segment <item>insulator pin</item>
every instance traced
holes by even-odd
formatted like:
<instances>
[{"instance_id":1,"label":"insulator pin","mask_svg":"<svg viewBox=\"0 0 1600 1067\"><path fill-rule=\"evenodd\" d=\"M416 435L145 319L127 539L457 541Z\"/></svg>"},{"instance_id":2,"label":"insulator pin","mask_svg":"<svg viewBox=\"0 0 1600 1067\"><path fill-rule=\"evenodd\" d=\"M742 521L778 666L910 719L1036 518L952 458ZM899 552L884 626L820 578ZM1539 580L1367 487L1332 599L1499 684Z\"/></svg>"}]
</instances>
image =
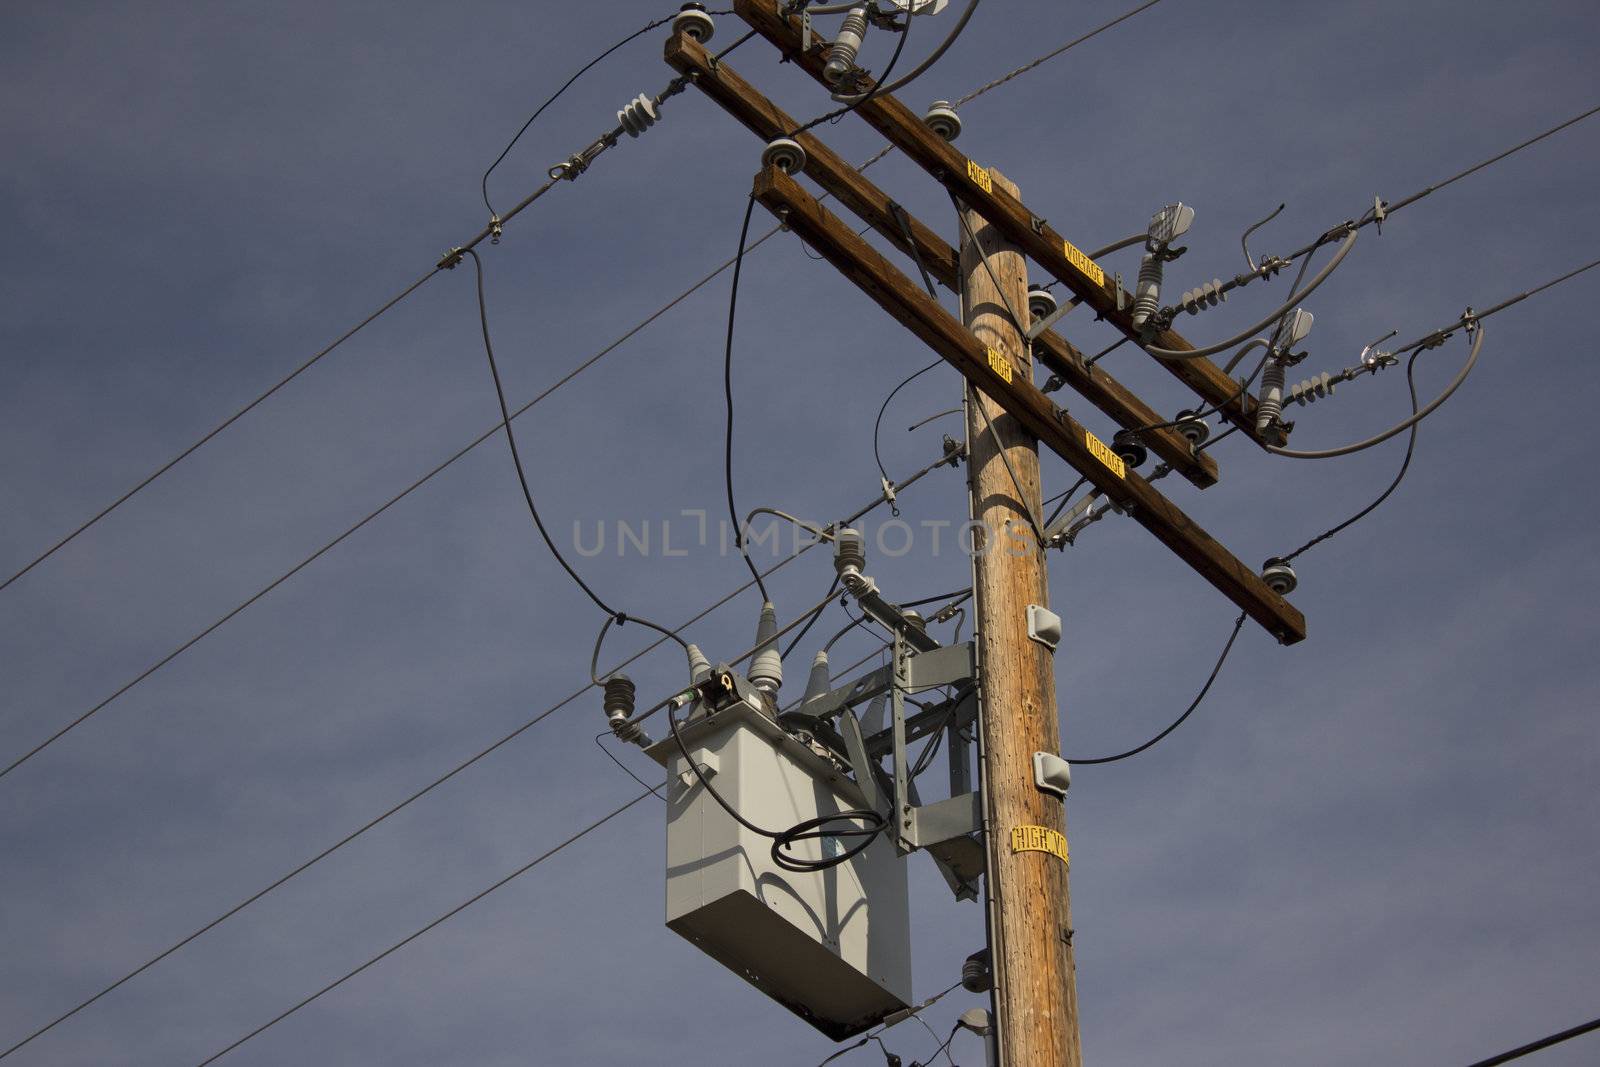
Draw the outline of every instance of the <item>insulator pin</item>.
<instances>
[{"instance_id":1,"label":"insulator pin","mask_svg":"<svg viewBox=\"0 0 1600 1067\"><path fill-rule=\"evenodd\" d=\"M635 138L659 121L659 112L653 99L643 93L617 112L618 123L629 136Z\"/></svg>"}]
</instances>

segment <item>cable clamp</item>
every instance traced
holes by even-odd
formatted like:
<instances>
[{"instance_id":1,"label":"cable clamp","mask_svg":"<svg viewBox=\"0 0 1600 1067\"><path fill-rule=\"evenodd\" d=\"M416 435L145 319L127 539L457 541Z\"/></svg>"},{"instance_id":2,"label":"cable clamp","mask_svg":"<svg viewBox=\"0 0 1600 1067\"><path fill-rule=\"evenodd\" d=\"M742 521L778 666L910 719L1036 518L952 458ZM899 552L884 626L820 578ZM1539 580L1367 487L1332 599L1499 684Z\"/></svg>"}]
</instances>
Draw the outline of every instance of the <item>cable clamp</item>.
<instances>
[{"instance_id":1,"label":"cable clamp","mask_svg":"<svg viewBox=\"0 0 1600 1067\"><path fill-rule=\"evenodd\" d=\"M489 223L489 231L492 245L499 245L503 231L501 217L497 214L492 214Z\"/></svg>"},{"instance_id":2,"label":"cable clamp","mask_svg":"<svg viewBox=\"0 0 1600 1067\"><path fill-rule=\"evenodd\" d=\"M1384 367L1393 365L1398 362L1398 358L1388 352L1377 348L1380 344L1397 334L1397 330L1391 330L1385 335L1370 343L1361 350L1360 357L1360 363L1372 373Z\"/></svg>"},{"instance_id":3,"label":"cable clamp","mask_svg":"<svg viewBox=\"0 0 1600 1067\"><path fill-rule=\"evenodd\" d=\"M897 506L895 488L894 483L890 481L887 477L881 477L882 493L884 501L889 503L893 517L899 517L900 512Z\"/></svg>"},{"instance_id":4,"label":"cable clamp","mask_svg":"<svg viewBox=\"0 0 1600 1067\"><path fill-rule=\"evenodd\" d=\"M1387 215L1385 202L1380 196L1374 195L1374 203L1371 214L1372 220L1376 225L1377 232L1381 237L1382 229L1382 224Z\"/></svg>"},{"instance_id":5,"label":"cable clamp","mask_svg":"<svg viewBox=\"0 0 1600 1067\"><path fill-rule=\"evenodd\" d=\"M465 250L459 247L453 247L446 252L436 265L436 269L445 270L453 270L464 258Z\"/></svg>"}]
</instances>

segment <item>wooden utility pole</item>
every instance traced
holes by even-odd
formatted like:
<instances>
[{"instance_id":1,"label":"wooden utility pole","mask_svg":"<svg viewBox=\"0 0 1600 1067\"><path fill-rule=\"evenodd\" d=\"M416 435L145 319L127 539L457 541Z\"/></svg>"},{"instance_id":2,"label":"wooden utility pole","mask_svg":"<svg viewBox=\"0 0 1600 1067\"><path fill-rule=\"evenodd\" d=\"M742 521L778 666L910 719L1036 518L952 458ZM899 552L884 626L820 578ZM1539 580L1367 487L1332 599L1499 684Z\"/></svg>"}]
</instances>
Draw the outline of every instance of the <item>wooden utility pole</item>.
<instances>
[{"instance_id":1,"label":"wooden utility pole","mask_svg":"<svg viewBox=\"0 0 1600 1067\"><path fill-rule=\"evenodd\" d=\"M1063 802L1034 785L1033 753L1061 751L1051 649L1029 638L1028 605L1049 606L1044 551L1032 529L1042 503L1038 443L1002 406L966 382L970 517L982 530L974 564L983 788L987 823L989 925L1001 1063L1009 1067L1078 1067L1082 1063L1076 996ZM960 263L962 319L971 332L1028 381L1032 372L1020 331L1027 326L1026 263L1020 251L981 216L962 209ZM992 169L992 181L1015 196L1017 188Z\"/></svg>"}]
</instances>

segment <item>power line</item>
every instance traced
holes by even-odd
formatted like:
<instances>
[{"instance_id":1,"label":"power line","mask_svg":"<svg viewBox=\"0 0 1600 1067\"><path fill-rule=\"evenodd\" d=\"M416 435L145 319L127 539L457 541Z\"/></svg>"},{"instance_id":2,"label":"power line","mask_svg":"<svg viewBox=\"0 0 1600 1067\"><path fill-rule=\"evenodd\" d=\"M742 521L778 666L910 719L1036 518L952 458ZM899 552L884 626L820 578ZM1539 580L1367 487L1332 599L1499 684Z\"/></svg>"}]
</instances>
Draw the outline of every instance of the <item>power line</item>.
<instances>
[{"instance_id":1,"label":"power line","mask_svg":"<svg viewBox=\"0 0 1600 1067\"><path fill-rule=\"evenodd\" d=\"M483 759L589 691L592 685L587 682L576 690L365 823L132 970L0 1053L0 1060L5 1058L91 1005L334 853ZM753 581L739 586L677 627L680 631L695 624L755 585ZM661 637L610 669L607 674L623 669L665 643L669 638ZM943 458L919 470L903 482L899 488L909 487L949 459ZM766 571L770 575L803 555L819 542L810 542ZM882 504L885 498L881 495L871 503L858 510L845 521L853 522ZM859 662L839 673L844 674L858 666Z\"/></svg>"},{"instance_id":2,"label":"power line","mask_svg":"<svg viewBox=\"0 0 1600 1067\"><path fill-rule=\"evenodd\" d=\"M725 438L724 463L726 498L730 522L734 529L734 540L748 569L755 580L764 602L770 602L770 597L745 545L744 531L736 508L733 477L733 450L735 403L732 382L732 368L735 324L739 283L745 251L745 245L755 203L753 192L747 200L742 222L730 289L724 354Z\"/></svg>"},{"instance_id":3,"label":"power line","mask_svg":"<svg viewBox=\"0 0 1600 1067\"><path fill-rule=\"evenodd\" d=\"M443 461L225 614L148 667L128 682L0 771L2 778L139 684L372 521L500 431L505 423L497 422ZM608 345L577 365L565 375L509 415L512 420L519 417L614 351L718 276L734 262L730 259L657 309ZM775 226L746 249L753 250L781 231L781 227Z\"/></svg>"},{"instance_id":4,"label":"power line","mask_svg":"<svg viewBox=\"0 0 1600 1067\"><path fill-rule=\"evenodd\" d=\"M15 573L0 583L1 591L56 553L220 433L362 329L404 299L438 272L442 265L437 266L350 330L159 468L143 480ZM548 390L512 414L514 418L599 360L734 264L735 259L730 259L643 320L617 340L577 367ZM381 512L492 435L491 429L386 504L318 552L327 550ZM982 95L1081 41L1085 37L1069 44L1029 66L978 89L962 99L962 103ZM498 222L502 225L523 210L552 187L557 181L552 179L534 191ZM886 146L857 167L864 170L885 158L892 150L892 146ZM746 254L783 230L781 224L769 230L745 249ZM494 225L490 224L461 249L472 249L486 237L493 236ZM753 31L744 35L718 55L724 56L753 36ZM14 765L0 771L0 778L13 769ZM126 690L120 690L106 701L114 700ZM164 661L153 667L151 673L168 662ZM220 625L231 618L231 614L215 625ZM198 640L209 634L208 630L194 640ZM96 707L87 714L91 715L101 709ZM130 686L142 680L144 676L139 676ZM826 199L829 194L824 193L818 199ZM82 719L68 725L69 730ZM36 753L30 752L23 759L29 758Z\"/></svg>"},{"instance_id":5,"label":"power line","mask_svg":"<svg viewBox=\"0 0 1600 1067\"><path fill-rule=\"evenodd\" d=\"M470 251L487 238L498 241L504 226L561 182L577 180L601 153L613 146L627 129L625 125L619 125L564 162L550 169L548 180L522 199L503 216L493 215L487 224L464 245L450 250L432 269L362 321L192 444L10 577L0 584L1 591L93 526L246 414L373 321L403 300L435 274L459 261L460 255ZM654 101L657 106L683 90L687 79L674 79ZM755 35L753 30L716 55L719 59Z\"/></svg>"},{"instance_id":6,"label":"power line","mask_svg":"<svg viewBox=\"0 0 1600 1067\"><path fill-rule=\"evenodd\" d=\"M550 536L540 516L531 492L511 424L511 419L495 357L489 329L484 288L484 273L481 258L475 250L466 250L474 262L478 311L483 341L501 414L503 427L521 490L532 519L541 537L559 565L598 608L607 615L615 618L620 614L600 598L567 561Z\"/></svg>"},{"instance_id":7,"label":"power line","mask_svg":"<svg viewBox=\"0 0 1600 1067\"><path fill-rule=\"evenodd\" d=\"M675 13L649 22L638 30L624 37L597 55L577 71L554 93L543 101L512 138L483 174L481 184L483 200L492 217L496 217L487 189L487 182L491 174L503 161L520 139L547 108L553 104L587 72L616 51L649 31L671 22L677 17ZM721 15L732 14L731 10L706 12L708 14Z\"/></svg>"},{"instance_id":8,"label":"power line","mask_svg":"<svg viewBox=\"0 0 1600 1067\"><path fill-rule=\"evenodd\" d=\"M1548 1036L1498 1055L1476 1062L1468 1067L1495 1067L1565 1041L1600 1029L1600 1017L1569 1029Z\"/></svg>"},{"instance_id":9,"label":"power line","mask_svg":"<svg viewBox=\"0 0 1600 1067\"><path fill-rule=\"evenodd\" d=\"M1122 760L1138 754L1155 745L1182 725L1204 699L1215 681L1239 634L1245 620L1245 613L1241 612L1236 619L1231 633L1221 653L1205 683L1193 701L1175 721L1151 739L1132 749L1110 756L1085 759L1068 759L1069 764L1077 766L1106 764Z\"/></svg>"},{"instance_id":10,"label":"power line","mask_svg":"<svg viewBox=\"0 0 1600 1067\"><path fill-rule=\"evenodd\" d=\"M1161 0L1149 0L1144 3L1057 48L1046 54L971 92L957 100L955 107L959 107L1060 55L1082 43L1155 5Z\"/></svg>"},{"instance_id":11,"label":"power line","mask_svg":"<svg viewBox=\"0 0 1600 1067\"><path fill-rule=\"evenodd\" d=\"M449 910L342 976L331 982L201 1062L198 1067L205 1067L369 968L523 874L557 854L573 843L604 825L651 795L653 791L647 790L562 841Z\"/></svg>"},{"instance_id":12,"label":"power line","mask_svg":"<svg viewBox=\"0 0 1600 1067\"><path fill-rule=\"evenodd\" d=\"M1311 548L1329 539L1358 522L1374 511L1390 497L1399 486L1407 473L1413 457L1420 421L1411 423L1403 461L1395 477L1376 499L1347 519L1315 537L1281 558L1284 563L1289 563ZM1416 349L1407 361L1406 376L1412 414L1416 414L1418 410L1418 399L1414 375L1415 363L1425 349Z\"/></svg>"},{"instance_id":13,"label":"power line","mask_svg":"<svg viewBox=\"0 0 1600 1067\"><path fill-rule=\"evenodd\" d=\"M302 374L382 315L404 300L440 271L440 267L436 266L296 368L174 456L109 504L0 583L1 592L109 515L119 507Z\"/></svg>"}]
</instances>

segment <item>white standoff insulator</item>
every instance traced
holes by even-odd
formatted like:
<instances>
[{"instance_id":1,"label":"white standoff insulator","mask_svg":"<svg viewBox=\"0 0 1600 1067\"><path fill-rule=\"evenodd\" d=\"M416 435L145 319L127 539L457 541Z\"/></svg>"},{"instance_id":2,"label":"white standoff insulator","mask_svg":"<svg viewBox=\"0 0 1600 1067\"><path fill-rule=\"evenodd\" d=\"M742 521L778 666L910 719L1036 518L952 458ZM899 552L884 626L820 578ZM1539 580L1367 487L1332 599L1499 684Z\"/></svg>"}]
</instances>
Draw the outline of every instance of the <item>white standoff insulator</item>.
<instances>
[{"instance_id":1,"label":"white standoff insulator","mask_svg":"<svg viewBox=\"0 0 1600 1067\"><path fill-rule=\"evenodd\" d=\"M823 72L824 78L829 85L836 85L846 78L855 67L855 61L867 31L867 4L853 6L846 15L829 52Z\"/></svg>"},{"instance_id":2,"label":"white standoff insulator","mask_svg":"<svg viewBox=\"0 0 1600 1067\"><path fill-rule=\"evenodd\" d=\"M948 101L938 100L933 102L923 117L923 120L930 130L947 142L952 142L958 138L962 130L962 121L955 109Z\"/></svg>"},{"instance_id":3,"label":"white standoff insulator","mask_svg":"<svg viewBox=\"0 0 1600 1067\"><path fill-rule=\"evenodd\" d=\"M774 604L769 601L763 604L758 623L755 642L758 649L753 659L748 676L754 686L765 691L775 693L780 689L783 678L781 655L777 642L776 634L778 627Z\"/></svg>"},{"instance_id":4,"label":"white standoff insulator","mask_svg":"<svg viewBox=\"0 0 1600 1067\"><path fill-rule=\"evenodd\" d=\"M1054 295L1049 289L1037 285L1030 287L1028 293L1028 305L1030 318L1036 321L1047 317L1057 309L1058 303Z\"/></svg>"},{"instance_id":5,"label":"white standoff insulator","mask_svg":"<svg viewBox=\"0 0 1600 1067\"><path fill-rule=\"evenodd\" d=\"M1178 302L1178 306L1191 315L1195 315L1205 308L1214 307L1226 300L1226 293L1222 290L1224 284L1220 278L1216 278L1211 281L1183 293Z\"/></svg>"},{"instance_id":6,"label":"white standoff insulator","mask_svg":"<svg viewBox=\"0 0 1600 1067\"><path fill-rule=\"evenodd\" d=\"M1297 588L1297 576L1291 565L1283 558L1273 557L1264 562L1261 576L1271 590L1281 596L1286 596Z\"/></svg>"},{"instance_id":7,"label":"white standoff insulator","mask_svg":"<svg viewBox=\"0 0 1600 1067\"><path fill-rule=\"evenodd\" d=\"M710 676L712 668L708 660L696 644L690 642L687 646L687 655L691 684L697 685Z\"/></svg>"},{"instance_id":8,"label":"white standoff insulator","mask_svg":"<svg viewBox=\"0 0 1600 1067\"><path fill-rule=\"evenodd\" d=\"M713 19L706 12L705 5L695 2L683 4L678 15L673 18L672 27L674 34L682 34L703 44L713 38L715 25Z\"/></svg>"},{"instance_id":9,"label":"white standoff insulator","mask_svg":"<svg viewBox=\"0 0 1600 1067\"><path fill-rule=\"evenodd\" d=\"M762 151L761 160L763 167L774 167L788 174L795 174L803 171L807 162L807 155L802 145L790 138L780 137L769 142Z\"/></svg>"},{"instance_id":10,"label":"white standoff insulator","mask_svg":"<svg viewBox=\"0 0 1600 1067\"><path fill-rule=\"evenodd\" d=\"M647 95L641 94L616 113L618 122L630 137L636 138L660 119L656 103Z\"/></svg>"},{"instance_id":11,"label":"white standoff insulator","mask_svg":"<svg viewBox=\"0 0 1600 1067\"><path fill-rule=\"evenodd\" d=\"M815 655L811 666L802 703L819 697L827 693L831 683L829 657L826 650L819 650Z\"/></svg>"},{"instance_id":12,"label":"white standoff insulator","mask_svg":"<svg viewBox=\"0 0 1600 1067\"><path fill-rule=\"evenodd\" d=\"M1328 372L1324 372L1319 375L1300 382L1290 388L1288 395L1289 399L1302 406L1312 403L1319 399L1331 396L1334 392L1337 380L1334 375Z\"/></svg>"},{"instance_id":13,"label":"white standoff insulator","mask_svg":"<svg viewBox=\"0 0 1600 1067\"><path fill-rule=\"evenodd\" d=\"M1192 410L1184 410L1179 412L1175 420L1174 429L1187 440L1191 446L1197 447L1209 439L1211 432L1210 424Z\"/></svg>"},{"instance_id":14,"label":"white standoff insulator","mask_svg":"<svg viewBox=\"0 0 1600 1067\"><path fill-rule=\"evenodd\" d=\"M1257 433L1270 443L1280 445L1284 442L1280 423L1284 396L1285 363L1277 358L1270 358L1262 372L1256 425Z\"/></svg>"}]
</instances>

